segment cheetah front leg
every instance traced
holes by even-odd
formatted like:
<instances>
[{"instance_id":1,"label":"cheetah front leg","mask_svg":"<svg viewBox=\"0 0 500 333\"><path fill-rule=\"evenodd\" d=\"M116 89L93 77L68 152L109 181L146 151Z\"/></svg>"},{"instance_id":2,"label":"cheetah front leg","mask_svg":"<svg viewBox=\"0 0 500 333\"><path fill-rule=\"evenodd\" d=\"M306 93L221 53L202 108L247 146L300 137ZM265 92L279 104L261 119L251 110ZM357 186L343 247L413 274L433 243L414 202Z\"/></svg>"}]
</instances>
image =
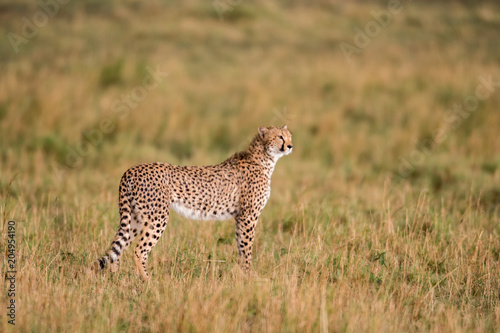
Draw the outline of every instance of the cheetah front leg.
<instances>
[{"instance_id":1,"label":"cheetah front leg","mask_svg":"<svg viewBox=\"0 0 500 333\"><path fill-rule=\"evenodd\" d=\"M236 226L236 240L239 258L239 263L242 268L245 272L249 272L252 258L252 251L255 233L255 229L259 215L247 213L241 213L235 218Z\"/></svg>"}]
</instances>

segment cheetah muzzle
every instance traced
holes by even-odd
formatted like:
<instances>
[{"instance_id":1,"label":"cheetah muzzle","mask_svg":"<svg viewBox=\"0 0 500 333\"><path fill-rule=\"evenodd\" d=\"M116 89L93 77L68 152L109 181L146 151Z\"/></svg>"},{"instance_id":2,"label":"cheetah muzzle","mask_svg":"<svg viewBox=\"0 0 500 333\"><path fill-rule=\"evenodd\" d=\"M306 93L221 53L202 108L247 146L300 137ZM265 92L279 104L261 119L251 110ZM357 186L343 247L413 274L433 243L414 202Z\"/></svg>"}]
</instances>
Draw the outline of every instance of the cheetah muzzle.
<instances>
[{"instance_id":1,"label":"cheetah muzzle","mask_svg":"<svg viewBox=\"0 0 500 333\"><path fill-rule=\"evenodd\" d=\"M92 267L96 270L102 270L109 266L113 272L117 270L122 254L135 238L139 239L135 248L135 262L143 278L147 280L149 276L146 267L149 253L156 244L167 225L171 208L180 214L189 218L199 220L222 220L234 218L236 226L236 242L240 264L245 272L250 270L255 230L258 219L270 196L271 177L278 159L292 152L292 136L286 125L282 127L260 127L257 134L246 150L236 153L220 164L211 166L176 166L164 163L153 163L137 165L127 170L122 177L119 188L119 203L120 225L112 244L104 256L96 261Z\"/></svg>"}]
</instances>

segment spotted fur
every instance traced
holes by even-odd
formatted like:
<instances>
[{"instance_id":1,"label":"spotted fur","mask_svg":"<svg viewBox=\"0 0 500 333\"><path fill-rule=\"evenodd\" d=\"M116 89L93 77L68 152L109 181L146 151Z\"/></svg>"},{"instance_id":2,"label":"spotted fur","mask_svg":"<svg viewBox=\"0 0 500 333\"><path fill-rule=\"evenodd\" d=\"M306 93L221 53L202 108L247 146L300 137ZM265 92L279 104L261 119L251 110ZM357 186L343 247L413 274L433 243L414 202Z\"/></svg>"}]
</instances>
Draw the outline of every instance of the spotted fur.
<instances>
[{"instance_id":1,"label":"spotted fur","mask_svg":"<svg viewBox=\"0 0 500 333\"><path fill-rule=\"evenodd\" d=\"M270 195L271 177L276 163L279 158L292 152L292 136L286 126L281 128L273 127L260 127L257 134L246 150L235 154L220 164L211 166L176 166L163 163L154 163L138 165L127 170L121 179L119 193L120 226L110 248L104 256L94 263L95 270L105 269L109 263L112 271L116 271L122 254L135 238L139 238L135 251L135 262L142 276L146 281L149 277L146 266L149 253L158 241L169 220L170 209L174 209L178 213L192 219L205 220L221 220L234 218L236 225L236 240L240 263L246 272L250 269L255 230L258 219Z\"/></svg>"}]
</instances>

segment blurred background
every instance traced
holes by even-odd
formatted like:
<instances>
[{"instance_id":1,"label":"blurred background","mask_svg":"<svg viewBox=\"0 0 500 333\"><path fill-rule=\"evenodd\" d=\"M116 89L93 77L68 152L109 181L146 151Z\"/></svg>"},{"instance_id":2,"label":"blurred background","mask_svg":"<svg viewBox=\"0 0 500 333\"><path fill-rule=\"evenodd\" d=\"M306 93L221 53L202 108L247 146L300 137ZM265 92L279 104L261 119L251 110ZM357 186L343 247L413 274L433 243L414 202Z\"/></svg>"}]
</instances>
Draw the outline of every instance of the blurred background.
<instances>
[{"instance_id":1,"label":"blurred background","mask_svg":"<svg viewBox=\"0 0 500 333\"><path fill-rule=\"evenodd\" d=\"M322 234L333 244L377 229L382 238L406 229L432 234L436 259L447 245L475 233L491 240L488 260L498 267L500 184L500 5L495 1L249 1L241 0L183 1L1 0L0 5L0 186L3 222L14 217L23 223L18 235L26 245L21 255L38 257L33 248L45 248L39 258L41 267L51 262L48 253L70 253L83 267L104 250L118 225L117 193L120 176L132 165L157 161L183 165L215 165L247 145L260 126L288 126L293 133L294 153L280 160L273 177L273 194L262 216L260 252L265 253L271 243L288 252L288 240L299 225L305 231ZM493 318L497 304L498 278L467 307L480 304ZM361 257L372 256L372 241L361 238ZM233 257L232 227L220 231L228 240L228 257ZM454 267L444 265L442 271L428 273L447 277ZM172 224L172 233L183 233ZM87 236L74 236L77 231Z\"/></svg>"},{"instance_id":2,"label":"blurred background","mask_svg":"<svg viewBox=\"0 0 500 333\"><path fill-rule=\"evenodd\" d=\"M500 47L497 38L500 20L495 2L392 2L288 1L278 2L223 0L210 2L54 1L36 3L29 1L3 1L0 7L1 28L0 55L2 70L0 97L2 183L6 184L17 173L16 187L28 190L36 196L51 188L79 186L116 186L121 173L134 163L161 161L177 164L214 164L243 148L261 125L288 125L294 133L295 154L280 166L280 174L293 173L293 189L368 181L381 182L388 175L399 175L402 180L430 185L437 189L449 184L490 188L498 163L500 117L499 113ZM471 102L473 111L452 111L455 104L463 105L481 83L481 76L492 83L485 88L486 98Z\"/></svg>"}]
</instances>

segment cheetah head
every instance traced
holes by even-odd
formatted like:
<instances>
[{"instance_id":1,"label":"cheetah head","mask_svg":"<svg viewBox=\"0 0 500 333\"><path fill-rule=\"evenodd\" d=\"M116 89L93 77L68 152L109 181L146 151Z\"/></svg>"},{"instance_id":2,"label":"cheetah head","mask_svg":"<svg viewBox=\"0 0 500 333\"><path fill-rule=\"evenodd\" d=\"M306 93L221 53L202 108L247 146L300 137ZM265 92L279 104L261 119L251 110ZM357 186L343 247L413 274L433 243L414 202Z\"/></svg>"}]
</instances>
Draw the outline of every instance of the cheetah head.
<instances>
[{"instance_id":1,"label":"cheetah head","mask_svg":"<svg viewBox=\"0 0 500 333\"><path fill-rule=\"evenodd\" d=\"M260 127L258 131L259 131L259 136L263 143L266 151L271 156L275 159L278 159L283 156L287 155L291 153L293 148L292 141L292 135L286 125L280 128L278 127Z\"/></svg>"}]
</instances>

